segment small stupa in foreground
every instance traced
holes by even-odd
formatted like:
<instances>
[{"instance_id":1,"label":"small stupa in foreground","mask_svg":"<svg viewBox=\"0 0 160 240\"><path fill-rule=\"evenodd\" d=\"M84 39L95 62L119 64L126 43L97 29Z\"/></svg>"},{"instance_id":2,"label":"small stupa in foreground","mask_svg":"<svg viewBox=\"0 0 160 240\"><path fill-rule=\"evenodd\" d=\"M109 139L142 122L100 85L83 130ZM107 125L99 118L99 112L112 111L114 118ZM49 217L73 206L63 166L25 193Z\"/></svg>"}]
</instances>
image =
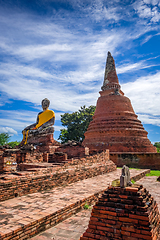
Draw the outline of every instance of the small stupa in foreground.
<instances>
[{"instance_id":1,"label":"small stupa in foreground","mask_svg":"<svg viewBox=\"0 0 160 240\"><path fill-rule=\"evenodd\" d=\"M138 120L137 116L134 111L131 104L130 99L125 96L121 89L116 72L114 60L109 51L106 64L104 80L102 88L101 87L102 91L99 92L101 96L98 99L95 112L93 119L90 123L88 128L85 134L85 138L83 142L83 146L89 147L90 151L99 151L103 150L108 149L112 152L140 152L145 153L147 152L152 153L157 152L155 147L151 143L147 136L148 133L145 130L140 120Z\"/></svg>"}]
</instances>

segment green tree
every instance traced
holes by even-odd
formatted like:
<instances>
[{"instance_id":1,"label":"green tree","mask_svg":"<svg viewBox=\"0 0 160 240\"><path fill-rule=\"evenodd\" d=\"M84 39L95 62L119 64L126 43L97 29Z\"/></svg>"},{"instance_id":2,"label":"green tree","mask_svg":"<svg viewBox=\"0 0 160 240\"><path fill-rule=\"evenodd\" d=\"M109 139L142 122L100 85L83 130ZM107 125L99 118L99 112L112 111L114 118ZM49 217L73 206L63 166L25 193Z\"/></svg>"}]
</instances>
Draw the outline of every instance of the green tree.
<instances>
[{"instance_id":1,"label":"green tree","mask_svg":"<svg viewBox=\"0 0 160 240\"><path fill-rule=\"evenodd\" d=\"M69 140L73 140L77 141L82 142L84 138L84 133L85 133L94 114L95 110L96 107L91 105L87 109L85 105L82 107L77 111L70 114L68 113L61 115L61 119L62 125L66 127L66 129L62 129L59 131L61 131L60 135L58 139L60 139L63 144Z\"/></svg>"},{"instance_id":2,"label":"green tree","mask_svg":"<svg viewBox=\"0 0 160 240\"><path fill-rule=\"evenodd\" d=\"M7 144L13 148L19 145L20 144L20 140L19 142L17 141L12 141L14 142L10 142Z\"/></svg>"},{"instance_id":3,"label":"green tree","mask_svg":"<svg viewBox=\"0 0 160 240\"><path fill-rule=\"evenodd\" d=\"M2 146L8 143L8 142L10 138L9 134L7 133L0 133L0 145Z\"/></svg>"},{"instance_id":4,"label":"green tree","mask_svg":"<svg viewBox=\"0 0 160 240\"><path fill-rule=\"evenodd\" d=\"M160 142L155 142L154 146L157 148L157 152L160 152Z\"/></svg>"}]
</instances>

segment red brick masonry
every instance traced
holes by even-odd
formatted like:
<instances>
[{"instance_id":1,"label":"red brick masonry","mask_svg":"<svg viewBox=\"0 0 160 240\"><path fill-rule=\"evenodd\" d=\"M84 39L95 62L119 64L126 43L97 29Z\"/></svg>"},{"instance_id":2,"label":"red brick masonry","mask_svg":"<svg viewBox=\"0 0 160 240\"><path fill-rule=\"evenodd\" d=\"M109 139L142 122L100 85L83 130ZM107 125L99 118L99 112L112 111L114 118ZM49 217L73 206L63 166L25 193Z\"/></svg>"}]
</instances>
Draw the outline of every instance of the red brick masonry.
<instances>
[{"instance_id":1,"label":"red brick masonry","mask_svg":"<svg viewBox=\"0 0 160 240\"><path fill-rule=\"evenodd\" d=\"M43 174L41 171L41 174L33 175L32 174L27 177L23 176L18 176L11 179L6 180L0 179L0 201L2 201L13 198L16 196L20 196L45 190L51 189L58 186L66 186L66 185L80 180L89 178L116 170L116 166L113 162L109 160L109 151L102 152L102 153L91 156L83 157L85 158L74 159L69 163L65 163L64 165L56 167L56 166L51 167L48 169L52 172Z\"/></svg>"},{"instance_id":2,"label":"red brick masonry","mask_svg":"<svg viewBox=\"0 0 160 240\"><path fill-rule=\"evenodd\" d=\"M96 151L108 149L112 152L144 152L142 153L150 152L152 153L157 152L155 147L152 145L147 136L147 132L144 128L141 122L137 117L138 117L135 113L129 98L127 98L121 90L116 72L115 64L113 58L110 53L107 58L105 74L104 82L102 87L102 91L99 92L101 96L98 98L95 113L93 119L90 123L88 128L84 135L86 136L82 144L87 147L92 151Z\"/></svg>"},{"instance_id":3,"label":"red brick masonry","mask_svg":"<svg viewBox=\"0 0 160 240\"><path fill-rule=\"evenodd\" d=\"M0 239L9 240L25 239L29 239L36 234L49 228L55 225L66 218L78 211L86 202L93 204L92 201L97 201L97 197L102 193L107 190L108 187L113 180L119 178L121 173L121 169L117 169L116 171L101 175L91 178L82 180L64 187L58 187L48 191L45 191L27 195L5 201L0 203ZM131 177L135 179L139 179L146 174L147 170L140 170L130 169ZM42 239L39 236L38 240Z\"/></svg>"},{"instance_id":4,"label":"red brick masonry","mask_svg":"<svg viewBox=\"0 0 160 240\"><path fill-rule=\"evenodd\" d=\"M80 239L81 240L87 240L102 239L108 240L112 239L116 240L120 239L137 240L139 239L154 240L158 239L158 235L160 228L160 217L157 205L153 198L145 188L141 185L133 185L133 187L119 188L121 187L109 187L102 196L93 208L88 228Z\"/></svg>"},{"instance_id":5,"label":"red brick masonry","mask_svg":"<svg viewBox=\"0 0 160 240\"><path fill-rule=\"evenodd\" d=\"M115 153L111 153L110 151L110 160L111 160L119 167L123 167L121 166L126 165L129 167L136 168L140 168L144 169L147 168L151 169L160 170L160 153L121 153L123 152Z\"/></svg>"}]
</instances>

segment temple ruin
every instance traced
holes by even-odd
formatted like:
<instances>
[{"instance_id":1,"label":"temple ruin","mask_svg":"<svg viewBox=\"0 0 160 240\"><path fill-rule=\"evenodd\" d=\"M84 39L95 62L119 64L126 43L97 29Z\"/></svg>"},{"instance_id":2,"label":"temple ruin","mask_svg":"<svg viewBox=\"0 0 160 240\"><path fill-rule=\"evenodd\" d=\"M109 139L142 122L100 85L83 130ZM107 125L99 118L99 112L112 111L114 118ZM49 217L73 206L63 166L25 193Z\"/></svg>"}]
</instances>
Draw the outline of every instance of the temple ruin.
<instances>
[{"instance_id":1,"label":"temple ruin","mask_svg":"<svg viewBox=\"0 0 160 240\"><path fill-rule=\"evenodd\" d=\"M159 228L159 214L157 205L153 198L142 185L132 185L131 180L136 181L145 176L145 174L150 172L150 169L137 170L133 169L131 175L127 166L142 168L160 169L160 155L147 138L147 134L133 109L129 99L124 94L121 90L115 68L114 60L109 52L108 54L104 82L102 87L101 96L98 100L95 114L85 135L84 143L72 141L62 144L56 141L53 136L54 130L53 124L55 116L53 111L48 109L49 105L49 99L42 100L42 105L43 111L38 114L36 123L26 127L23 131L23 139L20 145L13 149L6 146L0 147L0 199L1 207L0 212L1 216L0 221L1 228L0 235L0 239L5 240L28 239L49 228L56 225L73 214L79 211L84 207L86 203L91 205L97 202L93 209L88 228L79 240L100 239L145 239L158 240ZM123 166L122 173L120 180L114 179L119 176L120 170L116 166Z\"/></svg>"},{"instance_id":2,"label":"temple ruin","mask_svg":"<svg viewBox=\"0 0 160 240\"><path fill-rule=\"evenodd\" d=\"M116 71L114 60L109 51L106 63L105 73L103 85L100 92L100 96L98 99L95 112L93 119L90 123L88 129L85 134L85 138L83 142L83 145L89 148L93 152L101 151L107 149L111 152L130 152L153 153L157 153L156 149L151 143L147 136L147 132L144 128L140 120L138 120L137 116L134 111L129 98L127 98L121 90Z\"/></svg>"}]
</instances>

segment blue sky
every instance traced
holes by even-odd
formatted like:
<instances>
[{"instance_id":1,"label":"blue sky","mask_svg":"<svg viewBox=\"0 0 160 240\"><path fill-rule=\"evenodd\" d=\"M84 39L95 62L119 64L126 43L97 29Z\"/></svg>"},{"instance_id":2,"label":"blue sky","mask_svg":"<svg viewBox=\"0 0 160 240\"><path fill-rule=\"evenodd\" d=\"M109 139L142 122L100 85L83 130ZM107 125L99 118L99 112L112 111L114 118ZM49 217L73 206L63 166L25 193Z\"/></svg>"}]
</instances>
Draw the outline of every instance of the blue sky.
<instances>
[{"instance_id":1,"label":"blue sky","mask_svg":"<svg viewBox=\"0 0 160 240\"><path fill-rule=\"evenodd\" d=\"M50 108L55 111L56 117L54 138L57 139L59 135L61 127L60 115L66 112L70 113L77 110L84 105L88 106L95 105L103 82L105 65L107 52L110 51L115 60L118 77L125 96L129 97L132 103L133 108L147 131L149 139L153 142L160 141L160 37L160 0L91 0L8 0L0 0L0 113L0 132L7 132L12 136L11 141L22 139L21 130L28 125L35 122L38 112L41 111L41 100L46 97L50 99L51 103Z\"/></svg>"}]
</instances>

